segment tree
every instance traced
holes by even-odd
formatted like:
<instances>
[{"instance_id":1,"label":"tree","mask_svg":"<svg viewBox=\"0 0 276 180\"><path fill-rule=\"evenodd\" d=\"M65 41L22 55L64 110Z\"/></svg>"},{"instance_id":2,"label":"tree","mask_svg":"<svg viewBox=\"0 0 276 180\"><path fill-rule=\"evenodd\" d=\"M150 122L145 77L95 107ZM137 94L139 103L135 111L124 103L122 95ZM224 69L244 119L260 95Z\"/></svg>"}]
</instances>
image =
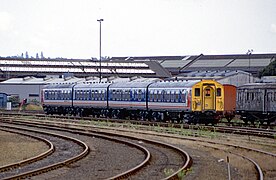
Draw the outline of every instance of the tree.
<instances>
[{"instance_id":1,"label":"tree","mask_svg":"<svg viewBox=\"0 0 276 180\"><path fill-rule=\"evenodd\" d=\"M44 56L42 50L41 53L41 59L44 59Z\"/></svg>"},{"instance_id":2,"label":"tree","mask_svg":"<svg viewBox=\"0 0 276 180\"><path fill-rule=\"evenodd\" d=\"M26 50L25 57L27 60L29 57L28 52Z\"/></svg>"},{"instance_id":3,"label":"tree","mask_svg":"<svg viewBox=\"0 0 276 180\"><path fill-rule=\"evenodd\" d=\"M275 60L273 61L261 71L259 73L259 77L266 76L275 76L276 74L276 62Z\"/></svg>"}]
</instances>

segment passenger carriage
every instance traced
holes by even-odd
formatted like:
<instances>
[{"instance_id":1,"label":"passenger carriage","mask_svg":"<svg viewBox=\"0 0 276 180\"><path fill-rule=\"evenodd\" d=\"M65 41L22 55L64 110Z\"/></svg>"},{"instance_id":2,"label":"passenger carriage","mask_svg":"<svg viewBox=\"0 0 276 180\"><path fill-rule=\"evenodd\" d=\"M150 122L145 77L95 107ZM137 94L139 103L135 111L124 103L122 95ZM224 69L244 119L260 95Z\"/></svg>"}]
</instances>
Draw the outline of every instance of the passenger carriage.
<instances>
[{"instance_id":1,"label":"passenger carriage","mask_svg":"<svg viewBox=\"0 0 276 180\"><path fill-rule=\"evenodd\" d=\"M128 117L138 119L144 119L146 115L147 107L147 98L148 94L147 92L148 86L153 82L117 82L119 83L114 83L110 85L108 89L109 93L108 100L108 108L110 113L111 111L111 116L113 117L124 118Z\"/></svg>"},{"instance_id":2,"label":"passenger carriage","mask_svg":"<svg viewBox=\"0 0 276 180\"><path fill-rule=\"evenodd\" d=\"M276 120L276 83L252 83L250 84L246 84L242 86L240 86L237 90L237 107L236 112L245 123L248 123L249 120L252 123L256 122L254 121L259 121L262 125L265 121L268 124Z\"/></svg>"},{"instance_id":3,"label":"passenger carriage","mask_svg":"<svg viewBox=\"0 0 276 180\"><path fill-rule=\"evenodd\" d=\"M111 83L82 83L75 85L73 91L73 100L72 105L73 103L74 114L78 114L80 116L88 116L90 115L99 117L101 114L106 113L108 106L108 100L107 102L108 94L108 88Z\"/></svg>"},{"instance_id":4,"label":"passenger carriage","mask_svg":"<svg viewBox=\"0 0 276 180\"><path fill-rule=\"evenodd\" d=\"M41 101L43 105L44 112L46 112L48 114L66 114L71 113L72 108L73 106L72 102L73 96L73 87L76 85L74 84L52 84L44 86L44 87L41 92L42 93L41 97L42 97Z\"/></svg>"}]
</instances>

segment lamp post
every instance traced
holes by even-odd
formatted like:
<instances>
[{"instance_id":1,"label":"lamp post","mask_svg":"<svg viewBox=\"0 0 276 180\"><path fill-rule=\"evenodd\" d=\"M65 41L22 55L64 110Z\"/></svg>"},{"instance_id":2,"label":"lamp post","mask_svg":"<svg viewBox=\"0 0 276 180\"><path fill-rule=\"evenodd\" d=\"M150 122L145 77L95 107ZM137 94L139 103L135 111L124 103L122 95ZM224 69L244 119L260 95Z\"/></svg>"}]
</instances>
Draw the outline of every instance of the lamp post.
<instances>
[{"instance_id":1,"label":"lamp post","mask_svg":"<svg viewBox=\"0 0 276 180\"><path fill-rule=\"evenodd\" d=\"M250 68L251 58L250 60L251 56L252 52L253 54L253 49L249 49L251 50L248 50L246 54L248 55L248 57L249 63L248 61L249 67L249 71L248 69L249 77L249 84L250 82Z\"/></svg>"},{"instance_id":2,"label":"lamp post","mask_svg":"<svg viewBox=\"0 0 276 180\"><path fill-rule=\"evenodd\" d=\"M100 29L99 36L100 34L99 41L99 54L100 58L99 56L100 63L100 65L99 69L100 69L99 73L100 83L101 81L101 22L105 20L102 19L99 19L97 20L100 24Z\"/></svg>"}]
</instances>

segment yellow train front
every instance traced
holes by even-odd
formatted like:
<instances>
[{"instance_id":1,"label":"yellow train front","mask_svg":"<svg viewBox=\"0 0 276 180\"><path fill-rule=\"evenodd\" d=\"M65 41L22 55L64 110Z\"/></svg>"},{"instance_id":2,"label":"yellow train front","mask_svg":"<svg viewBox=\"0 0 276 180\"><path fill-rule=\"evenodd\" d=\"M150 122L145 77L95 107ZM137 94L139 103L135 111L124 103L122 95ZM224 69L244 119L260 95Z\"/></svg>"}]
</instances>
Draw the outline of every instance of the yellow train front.
<instances>
[{"instance_id":1,"label":"yellow train front","mask_svg":"<svg viewBox=\"0 0 276 180\"><path fill-rule=\"evenodd\" d=\"M184 117L185 122L190 123L203 123L207 124L211 123L214 124L218 122L221 118L223 116L224 108L224 86L221 84L213 80L203 80L196 83L192 86L191 99L191 109L192 113L185 118Z\"/></svg>"}]
</instances>

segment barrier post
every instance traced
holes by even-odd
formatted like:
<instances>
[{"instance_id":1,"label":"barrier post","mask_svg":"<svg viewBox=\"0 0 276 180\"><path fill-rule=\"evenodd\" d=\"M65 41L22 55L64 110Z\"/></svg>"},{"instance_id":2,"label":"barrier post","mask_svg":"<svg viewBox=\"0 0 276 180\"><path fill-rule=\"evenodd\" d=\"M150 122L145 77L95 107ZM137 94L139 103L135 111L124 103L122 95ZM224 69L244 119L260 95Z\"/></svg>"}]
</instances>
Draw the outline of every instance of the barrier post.
<instances>
[{"instance_id":1,"label":"barrier post","mask_svg":"<svg viewBox=\"0 0 276 180\"><path fill-rule=\"evenodd\" d=\"M231 180L230 165L229 161L230 163L229 156L227 156L227 160L228 172L228 180Z\"/></svg>"}]
</instances>

